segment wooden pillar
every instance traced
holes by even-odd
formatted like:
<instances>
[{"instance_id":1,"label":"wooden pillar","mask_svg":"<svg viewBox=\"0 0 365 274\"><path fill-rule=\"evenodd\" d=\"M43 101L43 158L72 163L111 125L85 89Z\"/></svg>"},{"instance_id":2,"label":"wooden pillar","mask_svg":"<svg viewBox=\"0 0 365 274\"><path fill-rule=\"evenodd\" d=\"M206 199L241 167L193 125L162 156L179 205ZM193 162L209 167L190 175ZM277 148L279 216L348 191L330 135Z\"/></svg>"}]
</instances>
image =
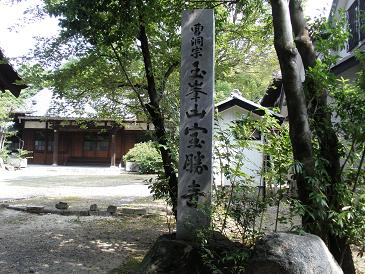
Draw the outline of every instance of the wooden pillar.
<instances>
[{"instance_id":1,"label":"wooden pillar","mask_svg":"<svg viewBox=\"0 0 365 274\"><path fill-rule=\"evenodd\" d=\"M113 132L111 138L111 167L115 167L116 165L116 136Z\"/></svg>"},{"instance_id":2,"label":"wooden pillar","mask_svg":"<svg viewBox=\"0 0 365 274\"><path fill-rule=\"evenodd\" d=\"M59 145L58 147L59 141L59 131L56 129L54 129L53 147L53 166L57 166L58 165L58 161Z\"/></svg>"}]
</instances>

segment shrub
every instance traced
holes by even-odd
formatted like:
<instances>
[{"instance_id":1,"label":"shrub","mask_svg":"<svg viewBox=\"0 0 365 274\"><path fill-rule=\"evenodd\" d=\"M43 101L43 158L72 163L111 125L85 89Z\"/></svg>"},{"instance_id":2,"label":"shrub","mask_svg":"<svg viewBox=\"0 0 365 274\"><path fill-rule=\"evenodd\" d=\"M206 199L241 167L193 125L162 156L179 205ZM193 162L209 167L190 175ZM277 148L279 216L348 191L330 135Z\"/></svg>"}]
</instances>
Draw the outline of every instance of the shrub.
<instances>
[{"instance_id":1,"label":"shrub","mask_svg":"<svg viewBox=\"0 0 365 274\"><path fill-rule=\"evenodd\" d=\"M129 150L127 154L123 157L124 161L128 161L135 162L138 164L140 174L141 173L157 173L162 167L162 160L159 152L156 148L155 144L151 141L145 142L135 144L133 148Z\"/></svg>"}]
</instances>

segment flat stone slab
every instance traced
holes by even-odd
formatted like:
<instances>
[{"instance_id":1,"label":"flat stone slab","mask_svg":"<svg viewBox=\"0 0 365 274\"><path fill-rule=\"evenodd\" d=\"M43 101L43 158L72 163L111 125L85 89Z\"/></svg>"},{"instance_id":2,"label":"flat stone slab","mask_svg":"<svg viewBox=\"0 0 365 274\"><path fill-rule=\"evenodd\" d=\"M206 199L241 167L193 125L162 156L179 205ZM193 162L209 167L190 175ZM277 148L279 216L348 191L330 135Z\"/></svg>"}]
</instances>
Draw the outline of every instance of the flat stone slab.
<instances>
[{"instance_id":1,"label":"flat stone slab","mask_svg":"<svg viewBox=\"0 0 365 274\"><path fill-rule=\"evenodd\" d=\"M42 214L56 214L66 216L110 216L129 215L133 215L144 216L156 214L151 210L147 208L143 208L133 207L135 208L127 207L118 208L114 205L112 209L106 210L81 210L59 209L54 209L46 208L42 206L16 205L0 204L0 208L6 208L19 211L23 211L31 213Z\"/></svg>"},{"instance_id":2,"label":"flat stone slab","mask_svg":"<svg viewBox=\"0 0 365 274\"><path fill-rule=\"evenodd\" d=\"M45 209L44 206L34 206L14 205L10 205L5 208L19 211L23 211L31 213L44 214L55 214L67 216L73 216L71 215L80 216L89 216L89 212L88 210L84 211L67 210Z\"/></svg>"},{"instance_id":3,"label":"flat stone slab","mask_svg":"<svg viewBox=\"0 0 365 274\"><path fill-rule=\"evenodd\" d=\"M113 214L107 211L101 211L79 210L68 210L50 209L46 209L42 206L35 206L15 205L7 205L9 206L4 206L5 208L20 211L29 212L27 213L46 214L55 214L65 216L117 216L119 215L113 213Z\"/></svg>"},{"instance_id":4,"label":"flat stone slab","mask_svg":"<svg viewBox=\"0 0 365 274\"><path fill-rule=\"evenodd\" d=\"M146 208L132 208L124 207L120 209L120 211L122 214L131 215L146 215L148 212Z\"/></svg>"},{"instance_id":5,"label":"flat stone slab","mask_svg":"<svg viewBox=\"0 0 365 274\"><path fill-rule=\"evenodd\" d=\"M38 213L43 213L44 209L44 206L26 206L26 211L31 213L35 213L40 214Z\"/></svg>"},{"instance_id":6,"label":"flat stone slab","mask_svg":"<svg viewBox=\"0 0 365 274\"><path fill-rule=\"evenodd\" d=\"M104 211L89 211L88 214L89 212L89 216L118 216L115 214L111 214L110 212Z\"/></svg>"},{"instance_id":7,"label":"flat stone slab","mask_svg":"<svg viewBox=\"0 0 365 274\"><path fill-rule=\"evenodd\" d=\"M27 207L28 206L20 205L10 205L7 207L6 208L19 211L26 211Z\"/></svg>"}]
</instances>

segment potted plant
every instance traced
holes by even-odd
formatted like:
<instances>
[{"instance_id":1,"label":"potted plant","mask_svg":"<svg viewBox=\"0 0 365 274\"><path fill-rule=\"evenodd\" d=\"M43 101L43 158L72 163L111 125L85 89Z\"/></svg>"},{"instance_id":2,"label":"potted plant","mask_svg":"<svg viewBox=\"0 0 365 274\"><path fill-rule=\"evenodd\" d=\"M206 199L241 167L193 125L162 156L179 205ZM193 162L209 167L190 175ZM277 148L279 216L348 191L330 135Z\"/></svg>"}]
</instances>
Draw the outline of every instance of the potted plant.
<instances>
[{"instance_id":1,"label":"potted plant","mask_svg":"<svg viewBox=\"0 0 365 274\"><path fill-rule=\"evenodd\" d=\"M7 160L8 164L12 165L14 168L18 168L18 169L27 167L27 159L32 157L29 155L33 152L27 150L21 149L17 149L17 152L11 154Z\"/></svg>"},{"instance_id":2,"label":"potted plant","mask_svg":"<svg viewBox=\"0 0 365 274\"><path fill-rule=\"evenodd\" d=\"M125 167L127 172L138 172L138 165L135 160L133 155L131 154L133 153L127 153L123 158L125 162Z\"/></svg>"}]
</instances>

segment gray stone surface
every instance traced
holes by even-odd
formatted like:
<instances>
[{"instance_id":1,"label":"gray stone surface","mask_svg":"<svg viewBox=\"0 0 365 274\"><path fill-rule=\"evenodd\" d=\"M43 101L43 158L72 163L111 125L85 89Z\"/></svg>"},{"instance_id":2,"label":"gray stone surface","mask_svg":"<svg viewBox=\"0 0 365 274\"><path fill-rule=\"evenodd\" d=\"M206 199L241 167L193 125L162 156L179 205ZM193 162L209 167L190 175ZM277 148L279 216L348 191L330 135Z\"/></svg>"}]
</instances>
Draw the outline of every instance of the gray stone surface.
<instances>
[{"instance_id":1,"label":"gray stone surface","mask_svg":"<svg viewBox=\"0 0 365 274\"><path fill-rule=\"evenodd\" d=\"M117 207L113 205L109 205L107 209L107 212L113 215L114 214L117 212Z\"/></svg>"},{"instance_id":2,"label":"gray stone surface","mask_svg":"<svg viewBox=\"0 0 365 274\"><path fill-rule=\"evenodd\" d=\"M6 208L19 211L25 211L27 210L27 206L23 205L10 205Z\"/></svg>"},{"instance_id":3,"label":"gray stone surface","mask_svg":"<svg viewBox=\"0 0 365 274\"><path fill-rule=\"evenodd\" d=\"M232 241L218 232L214 232L209 238L207 234L206 248L208 249L214 262L208 262L208 258L202 256L203 252L199 243L180 240L177 240L174 234L163 235L159 237L144 258L137 273L143 273L184 274L208 274L215 273L213 269L218 269L222 271L221 273L236 273L237 268L233 264L234 260L219 260L219 258L227 257L227 253L237 254L240 252L248 253L248 250L238 243ZM210 267L208 263L213 263L216 267Z\"/></svg>"},{"instance_id":4,"label":"gray stone surface","mask_svg":"<svg viewBox=\"0 0 365 274\"><path fill-rule=\"evenodd\" d=\"M103 212L97 211L91 211L91 210L88 212L90 216L101 216L101 213Z\"/></svg>"},{"instance_id":5,"label":"gray stone surface","mask_svg":"<svg viewBox=\"0 0 365 274\"><path fill-rule=\"evenodd\" d=\"M34 213L42 213L44 209L44 207L42 206L27 206L26 209L27 212Z\"/></svg>"},{"instance_id":6,"label":"gray stone surface","mask_svg":"<svg viewBox=\"0 0 365 274\"><path fill-rule=\"evenodd\" d=\"M213 103L214 83L214 15L213 10L203 9L198 9L191 12L186 10L183 14L182 25L182 47L180 106L180 147L177 219L177 238L188 240L194 237L194 231L208 227L210 222L208 211L210 206L212 177L212 136L214 107Z\"/></svg>"},{"instance_id":7,"label":"gray stone surface","mask_svg":"<svg viewBox=\"0 0 365 274\"><path fill-rule=\"evenodd\" d=\"M266 236L256 244L253 252L248 264L246 274L342 274L343 272L335 260L322 240L317 236L310 234L298 235L287 233L275 233Z\"/></svg>"},{"instance_id":8,"label":"gray stone surface","mask_svg":"<svg viewBox=\"0 0 365 274\"><path fill-rule=\"evenodd\" d=\"M57 209L62 210L67 210L69 207L68 203L64 202L58 202L55 206Z\"/></svg>"},{"instance_id":9,"label":"gray stone surface","mask_svg":"<svg viewBox=\"0 0 365 274\"><path fill-rule=\"evenodd\" d=\"M93 204L91 205L90 206L90 211L97 211L98 209L98 208L97 204Z\"/></svg>"},{"instance_id":10,"label":"gray stone surface","mask_svg":"<svg viewBox=\"0 0 365 274\"><path fill-rule=\"evenodd\" d=\"M148 213L146 208L130 208L124 207L120 209L122 214L133 215L146 215Z\"/></svg>"},{"instance_id":11,"label":"gray stone surface","mask_svg":"<svg viewBox=\"0 0 365 274\"><path fill-rule=\"evenodd\" d=\"M154 273L167 274L174 274L178 273L180 274L207 273L211 272L203 269L203 265L198 252L197 249L187 242L169 239L165 236L159 238L148 252L144 258L137 273L140 274L150 274Z\"/></svg>"}]
</instances>

